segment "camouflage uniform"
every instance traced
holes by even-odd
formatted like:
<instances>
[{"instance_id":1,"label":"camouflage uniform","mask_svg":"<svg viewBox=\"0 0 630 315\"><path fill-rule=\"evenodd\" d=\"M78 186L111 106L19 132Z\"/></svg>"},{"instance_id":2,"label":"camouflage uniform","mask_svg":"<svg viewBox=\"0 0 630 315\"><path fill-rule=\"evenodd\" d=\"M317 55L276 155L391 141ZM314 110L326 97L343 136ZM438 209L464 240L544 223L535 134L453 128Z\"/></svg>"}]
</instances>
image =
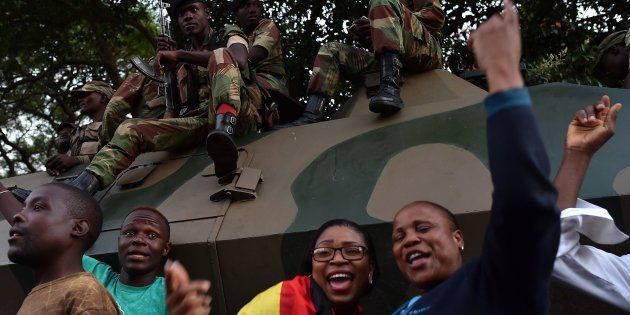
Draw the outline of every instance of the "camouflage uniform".
<instances>
[{"instance_id":1,"label":"camouflage uniform","mask_svg":"<svg viewBox=\"0 0 630 315\"><path fill-rule=\"evenodd\" d=\"M246 37L238 27L227 25L224 32L214 32L211 28L204 46L204 50L213 52L209 60L208 68L184 65L177 71L181 104L187 104L191 98L198 96L200 102L198 108L191 109L180 118L164 119L129 119L122 123L117 129L111 141L100 150L86 170L96 175L103 187L112 184L119 173L128 167L139 154L154 151L183 149L197 146L204 141L210 129L214 128L216 107L224 103L231 104L237 110L238 131L240 135L256 130L261 120L258 112L261 102L260 90L254 85L246 85L244 79L249 78L249 69L239 70L237 62L226 47L235 38L240 38L246 44ZM196 92L191 86L195 77L202 78L207 77L205 84L200 84ZM185 68L194 68L192 72L183 73Z\"/></svg>"},{"instance_id":2,"label":"camouflage uniform","mask_svg":"<svg viewBox=\"0 0 630 315\"><path fill-rule=\"evenodd\" d=\"M280 31L276 24L272 20L266 19L262 19L252 33L248 37L250 45L250 49L256 46L263 47L268 53L268 57L256 64L252 69L255 74L257 83L267 90L273 90L288 95L288 90L286 86L286 75L282 47Z\"/></svg>"},{"instance_id":3,"label":"camouflage uniform","mask_svg":"<svg viewBox=\"0 0 630 315\"><path fill-rule=\"evenodd\" d=\"M99 137L99 133L102 122L93 122L91 123L77 128L72 132L71 139L71 145L68 155L77 157L80 163L89 163L100 148Z\"/></svg>"},{"instance_id":4,"label":"camouflage uniform","mask_svg":"<svg viewBox=\"0 0 630 315\"><path fill-rule=\"evenodd\" d=\"M322 94L329 98L334 96L342 74L349 79L357 79L367 72L378 70L375 57L380 55L384 50L396 52L401 55L404 71L411 73L441 68L442 64L441 47L439 41L441 37L441 29L444 23L444 13L438 0L371 0L369 16L372 32L372 40L374 53L349 45L338 43L327 43L321 47L315 59L312 76L310 80L308 90L308 94Z\"/></svg>"},{"instance_id":5,"label":"camouflage uniform","mask_svg":"<svg viewBox=\"0 0 630 315\"><path fill-rule=\"evenodd\" d=\"M133 118L160 118L164 115L165 109L164 97L158 97L158 84L138 72L132 72L125 80L117 90L107 105L103 118L103 124L99 135L102 144L105 144L111 140L116 129L126 118L127 114L131 114Z\"/></svg>"}]
</instances>

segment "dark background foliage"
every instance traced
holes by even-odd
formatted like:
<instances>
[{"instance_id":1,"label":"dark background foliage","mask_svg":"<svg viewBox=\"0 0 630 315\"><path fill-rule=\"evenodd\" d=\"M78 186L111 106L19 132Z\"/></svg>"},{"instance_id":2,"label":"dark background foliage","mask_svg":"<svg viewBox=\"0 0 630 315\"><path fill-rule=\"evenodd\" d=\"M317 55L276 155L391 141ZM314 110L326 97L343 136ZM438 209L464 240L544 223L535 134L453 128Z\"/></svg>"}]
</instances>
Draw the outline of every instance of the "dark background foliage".
<instances>
[{"instance_id":1,"label":"dark background foliage","mask_svg":"<svg viewBox=\"0 0 630 315\"><path fill-rule=\"evenodd\" d=\"M153 56L157 27L153 0L17 0L0 2L0 59L0 177L42 170L42 160L53 153L54 128L62 121L82 120L68 92L89 80L105 80L118 87L128 70L128 60L132 55ZM629 28L630 4L625 0L516 0L520 12L523 38L523 70L528 85L559 81L593 85L601 84L588 72L593 60L594 45L611 31ZM322 43L333 41L353 43L345 31L351 21L367 14L368 1L284 0L264 0L266 15L277 22L284 32L284 44L290 91L297 98L304 97L312 61ZM478 0L445 0L442 4L447 14L443 45L447 69L457 74L474 69L474 59L466 47L467 34L500 8L500 1ZM225 23L235 23L227 0L212 1L213 18L212 27L219 28ZM329 117L351 93L351 84L345 84L340 90L340 96L326 109Z\"/></svg>"}]
</instances>

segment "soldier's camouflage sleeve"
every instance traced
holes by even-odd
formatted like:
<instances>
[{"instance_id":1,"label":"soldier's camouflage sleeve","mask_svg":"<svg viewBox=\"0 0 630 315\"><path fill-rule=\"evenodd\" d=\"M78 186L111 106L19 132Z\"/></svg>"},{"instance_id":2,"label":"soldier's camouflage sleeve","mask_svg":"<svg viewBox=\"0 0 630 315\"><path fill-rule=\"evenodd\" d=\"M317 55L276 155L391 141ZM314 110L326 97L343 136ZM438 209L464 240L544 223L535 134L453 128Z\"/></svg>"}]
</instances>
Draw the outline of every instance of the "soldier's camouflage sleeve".
<instances>
[{"instance_id":1,"label":"soldier's camouflage sleeve","mask_svg":"<svg viewBox=\"0 0 630 315\"><path fill-rule=\"evenodd\" d=\"M281 41L280 32L276 24L271 20L267 19L263 19L254 32L254 39L250 46L259 46L263 48L270 53L277 49L277 47Z\"/></svg>"},{"instance_id":2,"label":"soldier's camouflage sleeve","mask_svg":"<svg viewBox=\"0 0 630 315\"><path fill-rule=\"evenodd\" d=\"M413 0L413 8L414 14L424 25L430 32L439 32L443 28L445 20L445 14L440 4L440 0Z\"/></svg>"}]
</instances>

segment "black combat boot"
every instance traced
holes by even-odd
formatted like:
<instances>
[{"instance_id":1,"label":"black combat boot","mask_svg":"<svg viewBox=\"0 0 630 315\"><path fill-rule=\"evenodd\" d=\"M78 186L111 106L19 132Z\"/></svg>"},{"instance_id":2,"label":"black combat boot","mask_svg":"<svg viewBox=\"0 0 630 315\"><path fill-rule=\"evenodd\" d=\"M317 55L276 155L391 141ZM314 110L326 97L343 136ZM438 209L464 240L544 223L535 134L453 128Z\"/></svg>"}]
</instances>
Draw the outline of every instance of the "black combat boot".
<instances>
[{"instance_id":1,"label":"black combat boot","mask_svg":"<svg viewBox=\"0 0 630 315\"><path fill-rule=\"evenodd\" d=\"M70 186L73 186L85 191L93 196L97 192L101 189L101 185L97 177L92 173L88 171L84 171L69 183Z\"/></svg>"},{"instance_id":2,"label":"black combat boot","mask_svg":"<svg viewBox=\"0 0 630 315\"><path fill-rule=\"evenodd\" d=\"M27 197L29 196L32 191L15 186L13 187L9 187L8 189L19 202L24 203Z\"/></svg>"},{"instance_id":3,"label":"black combat boot","mask_svg":"<svg viewBox=\"0 0 630 315\"><path fill-rule=\"evenodd\" d=\"M383 52L380 57L380 86L378 94L370 99L369 110L375 113L392 113L398 111L404 107L403 101L400 97L400 71L402 67L402 64L397 53L389 52Z\"/></svg>"},{"instance_id":4,"label":"black combat boot","mask_svg":"<svg viewBox=\"0 0 630 315\"><path fill-rule=\"evenodd\" d=\"M324 95L318 94L310 94L304 111L301 116L297 119L291 122L285 124L273 126L272 129L277 130L285 128L299 126L318 122L323 120L323 109L327 103L327 99Z\"/></svg>"},{"instance_id":5,"label":"black combat boot","mask_svg":"<svg viewBox=\"0 0 630 315\"><path fill-rule=\"evenodd\" d=\"M215 169L215 173L221 184L228 184L234 176L228 176L237 168L238 150L234 138L237 120L235 116L230 113L216 114L216 125L215 130L211 131L207 138L206 145L208 153L214 162Z\"/></svg>"}]
</instances>

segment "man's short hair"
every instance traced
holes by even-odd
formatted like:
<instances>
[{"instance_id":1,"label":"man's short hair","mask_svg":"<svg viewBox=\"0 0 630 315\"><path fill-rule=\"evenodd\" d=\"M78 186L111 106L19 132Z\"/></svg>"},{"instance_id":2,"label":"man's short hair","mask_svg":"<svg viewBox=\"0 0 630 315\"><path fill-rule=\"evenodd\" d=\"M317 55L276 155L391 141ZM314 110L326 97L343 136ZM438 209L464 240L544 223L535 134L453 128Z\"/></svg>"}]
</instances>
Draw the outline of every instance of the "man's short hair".
<instances>
[{"instance_id":1,"label":"man's short hair","mask_svg":"<svg viewBox=\"0 0 630 315\"><path fill-rule=\"evenodd\" d=\"M127 217L136 211L143 210L149 211L154 213L159 217L160 217L164 224L166 229L167 235L166 240L170 242L170 225L168 220L163 213L159 210L153 207L149 206L138 206L130 211L127 215L123 221L123 225Z\"/></svg>"},{"instance_id":2,"label":"man's short hair","mask_svg":"<svg viewBox=\"0 0 630 315\"><path fill-rule=\"evenodd\" d=\"M84 249L87 251L97 240L101 232L103 218L101 208L97 201L88 193L76 187L61 183L51 183L44 186L52 186L64 191L63 199L68 215L75 219L84 219L88 221L89 227L89 231L83 239Z\"/></svg>"},{"instance_id":3,"label":"man's short hair","mask_svg":"<svg viewBox=\"0 0 630 315\"><path fill-rule=\"evenodd\" d=\"M450 222L452 227L453 231L458 230L460 230L460 226L458 221L455 215L448 209L443 206L433 202L421 200L422 201L415 201L408 204L401 208L402 209L403 209L414 206L419 206L428 205L433 207L439 209Z\"/></svg>"}]
</instances>

